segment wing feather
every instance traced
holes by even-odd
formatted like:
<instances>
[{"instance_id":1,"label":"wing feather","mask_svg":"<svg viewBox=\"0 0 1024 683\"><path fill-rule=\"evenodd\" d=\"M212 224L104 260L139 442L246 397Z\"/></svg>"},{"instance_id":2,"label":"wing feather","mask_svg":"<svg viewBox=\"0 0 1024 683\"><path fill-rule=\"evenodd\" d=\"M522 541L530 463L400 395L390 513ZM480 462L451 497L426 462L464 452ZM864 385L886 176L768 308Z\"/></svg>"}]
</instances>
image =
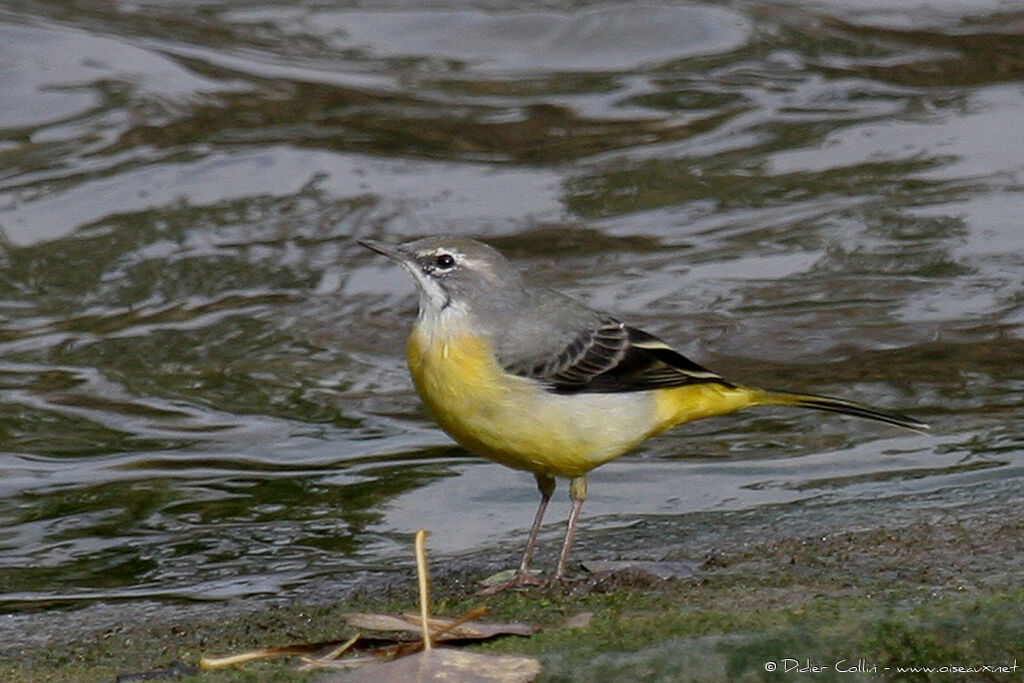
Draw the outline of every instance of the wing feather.
<instances>
[{"instance_id":1,"label":"wing feather","mask_svg":"<svg viewBox=\"0 0 1024 683\"><path fill-rule=\"evenodd\" d=\"M505 368L510 372L542 381L552 392L563 393L594 392L603 393L638 391L710 382L729 385L724 379L683 356L656 337L611 318L603 318L599 327L581 330L564 349L544 360L532 363L521 362Z\"/></svg>"}]
</instances>

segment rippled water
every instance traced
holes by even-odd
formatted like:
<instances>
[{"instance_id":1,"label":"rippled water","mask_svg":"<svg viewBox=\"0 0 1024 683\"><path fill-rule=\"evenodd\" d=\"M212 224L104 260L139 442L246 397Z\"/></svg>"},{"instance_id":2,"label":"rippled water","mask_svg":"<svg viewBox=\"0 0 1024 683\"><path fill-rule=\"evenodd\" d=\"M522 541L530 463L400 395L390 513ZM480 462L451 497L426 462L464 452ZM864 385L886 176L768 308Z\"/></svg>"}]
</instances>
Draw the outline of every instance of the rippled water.
<instances>
[{"instance_id":1,"label":"rippled water","mask_svg":"<svg viewBox=\"0 0 1024 683\"><path fill-rule=\"evenodd\" d=\"M816 413L754 412L677 429L592 474L580 552L603 530L624 528L640 517L743 510L784 502L872 500L930 491L1024 484L1024 327L1024 14L1015 2L957 0L780 4L444 2L408 9L403 3L7 2L0 10L0 470L0 605L8 612L120 599L197 600L300 594L315 585L408 566L410 532L423 525L441 556L520 548L536 502L531 477L469 457L430 424L411 389L401 354L416 300L404 273L353 243L356 236L401 237L444 231L484 237L519 261L532 277L661 335L702 363L734 379L847 396L906 412L934 423L929 437ZM554 507L543 540L551 547L560 533L566 506Z\"/></svg>"}]
</instances>

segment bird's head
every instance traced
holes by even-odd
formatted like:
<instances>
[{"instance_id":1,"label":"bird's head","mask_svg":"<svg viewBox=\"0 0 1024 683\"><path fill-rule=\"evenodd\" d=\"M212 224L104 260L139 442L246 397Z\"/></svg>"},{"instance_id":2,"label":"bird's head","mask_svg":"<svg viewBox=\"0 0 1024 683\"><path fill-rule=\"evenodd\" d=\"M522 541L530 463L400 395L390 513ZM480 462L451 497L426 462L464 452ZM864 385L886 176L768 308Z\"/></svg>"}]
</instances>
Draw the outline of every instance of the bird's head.
<instances>
[{"instance_id":1,"label":"bird's head","mask_svg":"<svg viewBox=\"0 0 1024 683\"><path fill-rule=\"evenodd\" d=\"M359 240L360 245L389 257L404 266L413 277L420 291L421 314L437 313L451 306L471 311L501 308L507 302L517 301L523 289L522 279L512 265L500 252L485 244L468 238L456 236L433 236L396 244L367 239Z\"/></svg>"}]
</instances>

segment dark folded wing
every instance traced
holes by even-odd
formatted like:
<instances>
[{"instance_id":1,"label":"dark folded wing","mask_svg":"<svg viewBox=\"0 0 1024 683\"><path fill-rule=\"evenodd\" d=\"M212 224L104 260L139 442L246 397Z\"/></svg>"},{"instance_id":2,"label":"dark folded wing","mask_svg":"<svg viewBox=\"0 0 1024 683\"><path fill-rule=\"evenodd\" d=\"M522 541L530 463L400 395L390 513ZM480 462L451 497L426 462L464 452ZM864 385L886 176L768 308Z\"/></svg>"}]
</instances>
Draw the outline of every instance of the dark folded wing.
<instances>
[{"instance_id":1,"label":"dark folded wing","mask_svg":"<svg viewBox=\"0 0 1024 683\"><path fill-rule=\"evenodd\" d=\"M652 335L609 318L598 328L582 330L560 353L533 362L523 361L505 367L511 373L543 381L551 391L562 393L590 392L605 393L637 391L709 382L727 384L722 378L686 358Z\"/></svg>"}]
</instances>

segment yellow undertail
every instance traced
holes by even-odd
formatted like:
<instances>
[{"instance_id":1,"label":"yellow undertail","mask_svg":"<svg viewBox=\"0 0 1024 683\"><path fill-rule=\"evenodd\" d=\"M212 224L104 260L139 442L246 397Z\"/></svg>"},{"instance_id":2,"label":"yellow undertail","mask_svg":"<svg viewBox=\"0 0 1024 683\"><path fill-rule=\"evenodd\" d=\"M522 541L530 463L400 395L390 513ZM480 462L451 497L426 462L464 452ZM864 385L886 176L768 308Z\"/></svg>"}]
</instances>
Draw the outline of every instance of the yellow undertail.
<instances>
[{"instance_id":1,"label":"yellow undertail","mask_svg":"<svg viewBox=\"0 0 1024 683\"><path fill-rule=\"evenodd\" d=\"M689 385L657 391L658 428L653 433L658 433L676 425L703 418L728 414L748 407L765 406L787 406L807 408L849 415L879 421L917 431L924 431L928 429L927 425L905 415L883 411L861 403L824 396L762 389L754 387L709 383Z\"/></svg>"}]
</instances>

